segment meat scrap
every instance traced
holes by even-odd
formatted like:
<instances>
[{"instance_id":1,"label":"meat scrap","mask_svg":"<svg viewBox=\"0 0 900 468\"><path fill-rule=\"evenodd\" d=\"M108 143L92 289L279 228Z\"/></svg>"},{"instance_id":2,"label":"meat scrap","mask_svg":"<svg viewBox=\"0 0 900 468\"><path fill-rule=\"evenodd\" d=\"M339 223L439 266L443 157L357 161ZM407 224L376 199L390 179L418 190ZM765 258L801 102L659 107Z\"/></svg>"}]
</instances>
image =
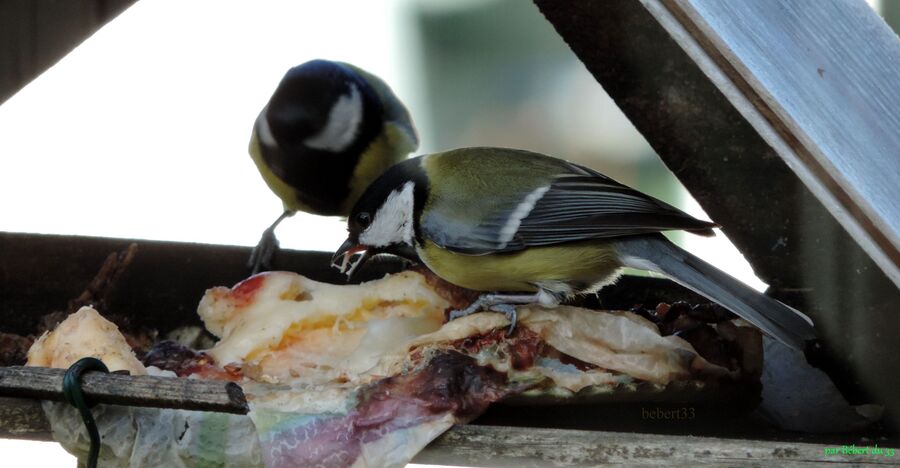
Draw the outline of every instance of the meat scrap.
<instances>
[{"instance_id":1,"label":"meat scrap","mask_svg":"<svg viewBox=\"0 0 900 468\"><path fill-rule=\"evenodd\" d=\"M203 378L221 380L240 381L243 377L240 367L227 366L223 368L218 366L213 358L203 351L197 351L170 340L164 340L153 346L142 358L142 363L147 367L153 367L174 372L179 377L187 377L193 375Z\"/></svg>"},{"instance_id":2,"label":"meat scrap","mask_svg":"<svg viewBox=\"0 0 900 468\"><path fill-rule=\"evenodd\" d=\"M221 339L203 352L170 340L156 343L137 361L128 342L109 321L90 308L69 317L33 351L34 364L66 366L84 351L106 360L124 360L132 374L156 373L152 367L175 373L179 377L239 381L252 410L246 417L229 417L230 430L223 430L220 417L191 419L190 428L176 424L179 438L152 436L144 430L153 426L155 433L172 434L172 413L153 414L119 407L117 417L137 417L134 446L177 457L193 455L182 440L206 443L197 434L241 434L227 448L239 446L240 453L257 453L267 466L346 466L364 462L371 466L402 465L429 442L455 424L468 422L484 412L492 402L525 392L577 396L584 388L613 391L643 382L659 385L714 379L730 379L751 368L758 331L735 323L718 309L669 303L635 313L592 310L564 305L551 309L532 304L518 307L519 325L513 335L507 335L508 319L501 314L478 313L445 323L443 313L472 299L472 291L454 289L430 276L408 271L360 285L343 286L320 283L290 272L269 272L252 277L231 288L211 288L197 308L208 330ZM80 421L65 420L59 425L78 428L63 442L67 448L79 447ZM221 455L223 448L203 446ZM60 416L77 418L71 411Z\"/></svg>"},{"instance_id":3,"label":"meat scrap","mask_svg":"<svg viewBox=\"0 0 900 468\"><path fill-rule=\"evenodd\" d=\"M28 349L30 348L34 340L32 337L26 337L14 334L0 332L0 366L17 366L22 365L26 362Z\"/></svg>"},{"instance_id":4,"label":"meat scrap","mask_svg":"<svg viewBox=\"0 0 900 468\"><path fill-rule=\"evenodd\" d=\"M507 360L510 368L517 370L522 370L532 367L536 358L541 354L545 344L539 335L526 328L520 328L513 336L507 336L507 330L498 328L485 333L468 337L449 343L450 348L462 351L469 355L477 354L485 348L493 347L492 351L498 359Z\"/></svg>"}]
</instances>

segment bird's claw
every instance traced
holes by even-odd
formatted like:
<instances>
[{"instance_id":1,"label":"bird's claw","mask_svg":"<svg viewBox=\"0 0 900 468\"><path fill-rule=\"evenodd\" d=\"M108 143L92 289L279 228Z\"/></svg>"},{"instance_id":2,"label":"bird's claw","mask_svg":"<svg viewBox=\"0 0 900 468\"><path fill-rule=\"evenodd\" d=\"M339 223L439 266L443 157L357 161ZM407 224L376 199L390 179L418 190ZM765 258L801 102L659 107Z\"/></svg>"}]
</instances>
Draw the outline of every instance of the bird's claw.
<instances>
[{"instance_id":1,"label":"bird's claw","mask_svg":"<svg viewBox=\"0 0 900 468\"><path fill-rule=\"evenodd\" d=\"M515 306L508 304L496 304L489 307L490 310L496 312L504 314L510 322L510 325L507 331L507 336L511 336L515 330L517 323L517 312Z\"/></svg>"},{"instance_id":2,"label":"bird's claw","mask_svg":"<svg viewBox=\"0 0 900 468\"><path fill-rule=\"evenodd\" d=\"M279 247L279 242L275 236L274 229L265 229L259 242L254 248L246 266L251 269L251 274L256 274L263 270L271 270L271 262L275 253Z\"/></svg>"},{"instance_id":3,"label":"bird's claw","mask_svg":"<svg viewBox=\"0 0 900 468\"><path fill-rule=\"evenodd\" d=\"M506 335L509 336L514 332L517 324L517 316L516 309L513 305L507 304L492 304L486 309L492 312L503 313L510 321L510 325ZM473 314L482 310L482 305L481 301L476 301L465 309L451 311L448 316L448 321L450 321Z\"/></svg>"},{"instance_id":4,"label":"bird's claw","mask_svg":"<svg viewBox=\"0 0 900 468\"><path fill-rule=\"evenodd\" d=\"M455 310L451 311L448 315L448 321L450 321L467 316L479 311L481 307L475 307L479 305L476 303L471 305L465 309L459 310Z\"/></svg>"}]
</instances>

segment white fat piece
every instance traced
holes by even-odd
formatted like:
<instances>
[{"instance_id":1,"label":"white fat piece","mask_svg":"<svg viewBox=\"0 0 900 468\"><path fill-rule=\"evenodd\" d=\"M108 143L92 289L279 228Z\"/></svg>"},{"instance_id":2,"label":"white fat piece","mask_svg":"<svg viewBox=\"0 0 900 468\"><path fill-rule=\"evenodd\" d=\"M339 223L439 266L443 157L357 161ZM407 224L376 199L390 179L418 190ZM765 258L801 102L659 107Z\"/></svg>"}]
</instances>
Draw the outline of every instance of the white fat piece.
<instances>
[{"instance_id":1,"label":"white fat piece","mask_svg":"<svg viewBox=\"0 0 900 468\"><path fill-rule=\"evenodd\" d=\"M411 245L413 241L414 182L408 181L401 188L393 191L377 211L374 216L371 225L359 235L359 243L367 246L382 247L403 242Z\"/></svg>"},{"instance_id":2,"label":"white fat piece","mask_svg":"<svg viewBox=\"0 0 900 468\"><path fill-rule=\"evenodd\" d=\"M256 121L257 133L260 143L264 146L270 148L277 148L277 143L272 133L266 117L268 108L267 106L262 109Z\"/></svg>"},{"instance_id":3,"label":"white fat piece","mask_svg":"<svg viewBox=\"0 0 900 468\"><path fill-rule=\"evenodd\" d=\"M357 136L363 117L363 105L361 93L355 84L349 83L350 93L342 95L337 99L330 110L326 124L318 133L304 140L304 144L310 148L334 152L339 152L344 150L352 144Z\"/></svg>"},{"instance_id":4,"label":"white fat piece","mask_svg":"<svg viewBox=\"0 0 900 468\"><path fill-rule=\"evenodd\" d=\"M504 225L499 232L498 240L500 244L500 249L505 248L515 235L519 228L523 219L528 216L536 204L544 195L549 190L550 186L548 185L536 189L528 194L517 206L512 212Z\"/></svg>"}]
</instances>

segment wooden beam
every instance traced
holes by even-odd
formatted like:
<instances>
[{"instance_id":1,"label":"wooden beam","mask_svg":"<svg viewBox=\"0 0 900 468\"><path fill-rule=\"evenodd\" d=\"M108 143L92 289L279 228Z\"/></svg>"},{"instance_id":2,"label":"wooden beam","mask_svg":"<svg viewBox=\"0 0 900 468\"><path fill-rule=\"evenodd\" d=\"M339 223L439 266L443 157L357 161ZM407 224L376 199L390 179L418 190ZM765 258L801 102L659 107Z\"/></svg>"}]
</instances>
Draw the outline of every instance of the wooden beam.
<instances>
[{"instance_id":1,"label":"wooden beam","mask_svg":"<svg viewBox=\"0 0 900 468\"><path fill-rule=\"evenodd\" d=\"M745 464L763 466L803 467L823 463L860 466L895 465L899 454L889 457L887 451L884 455L840 453L844 445L861 448L878 446L884 449L884 444L876 441L869 443L852 439L820 443L704 437L685 435L633 433L520 427L468 425L453 427L435 440L413 458L412 463L455 466L509 467L592 466L615 464L650 466L716 466ZM11 421L13 415L18 424L8 424L0 429L0 437L53 441L49 425L37 400L0 398L0 420ZM825 454L825 447L832 449L837 448L838 454Z\"/></svg>"},{"instance_id":2,"label":"wooden beam","mask_svg":"<svg viewBox=\"0 0 900 468\"><path fill-rule=\"evenodd\" d=\"M900 289L848 232L798 176L773 142L779 137L754 126L743 112L747 109L758 113L751 97L730 81L731 77L660 0L572 2L561 0L535 0L536 5L667 165L750 262L758 276L770 285L769 293L809 314L815 322L819 335L831 349L822 363L842 391L855 403L878 401L888 406L887 418L900 425L900 374L883 373L883 366L900 367L900 344L888 329L900 329L896 304L900 303ZM872 142L873 146L894 143L896 135ZM753 28L754 17L731 19ZM816 8L820 3L802 2L808 8ZM813 79L824 79L813 69ZM742 99L749 104L742 107L736 103ZM891 177L892 169L881 171ZM729 5L749 2L723 2Z\"/></svg>"},{"instance_id":3,"label":"wooden beam","mask_svg":"<svg viewBox=\"0 0 900 468\"><path fill-rule=\"evenodd\" d=\"M82 378L82 387L86 396L91 403L163 408L176 408L190 410L245 414L249 411L242 389L236 383L223 381L150 376L134 376L92 371L85 373ZM66 401L62 389L64 369L13 366L0 368L0 397L23 398L57 401Z\"/></svg>"},{"instance_id":4,"label":"wooden beam","mask_svg":"<svg viewBox=\"0 0 900 468\"><path fill-rule=\"evenodd\" d=\"M900 192L900 95L896 92L900 77L900 42L887 25L863 0L804 2L761 0L750 2L727 2L703 0L641 0L645 7L677 41L803 182L895 283L900 287L900 212L897 208Z\"/></svg>"},{"instance_id":5,"label":"wooden beam","mask_svg":"<svg viewBox=\"0 0 900 468\"><path fill-rule=\"evenodd\" d=\"M586 466L611 465L670 466L726 466L739 465L797 467L823 463L860 466L895 465L898 456L867 454L826 454L824 449L842 446L795 442L752 440L631 433L469 425L455 427L435 440L413 459L413 463L459 466L504 467Z\"/></svg>"}]
</instances>

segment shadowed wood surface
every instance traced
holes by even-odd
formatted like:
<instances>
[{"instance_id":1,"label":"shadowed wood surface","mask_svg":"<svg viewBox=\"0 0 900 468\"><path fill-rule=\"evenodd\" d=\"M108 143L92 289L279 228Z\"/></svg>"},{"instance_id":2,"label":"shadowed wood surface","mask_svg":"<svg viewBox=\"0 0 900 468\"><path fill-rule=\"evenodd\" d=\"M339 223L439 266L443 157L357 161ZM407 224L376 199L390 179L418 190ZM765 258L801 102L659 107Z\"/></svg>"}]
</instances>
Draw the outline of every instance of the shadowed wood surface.
<instances>
[{"instance_id":1,"label":"shadowed wood surface","mask_svg":"<svg viewBox=\"0 0 900 468\"><path fill-rule=\"evenodd\" d=\"M176 408L190 410L243 414L248 412L247 402L241 389L235 382L168 377L124 375L92 371L82 375L82 388L90 403L163 408ZM0 397L25 398L56 401L66 401L63 391L64 369L13 366L0 368Z\"/></svg>"},{"instance_id":2,"label":"shadowed wood surface","mask_svg":"<svg viewBox=\"0 0 900 468\"><path fill-rule=\"evenodd\" d=\"M536 5L667 165L750 262L758 276L770 285L770 293L811 316L828 348L821 362L852 402L885 402L888 419L900 424L900 374L883 371L900 366L900 348L894 330L900 329L900 290L802 182L777 151L732 102L749 99L668 10L662 0L582 2L535 0ZM734 22L747 22L749 18L730 18Z\"/></svg>"},{"instance_id":3,"label":"shadowed wood surface","mask_svg":"<svg viewBox=\"0 0 900 468\"><path fill-rule=\"evenodd\" d=\"M128 315L133 326L155 328L162 334L180 326L201 324L195 310L206 289L217 286L231 286L250 275L245 265L251 249L247 247L207 245L203 244L54 235L0 233L0 331L25 335L35 331L43 315L55 311L66 310L69 301L79 296L101 267L111 252L125 251L131 243L138 243L138 250L134 260L118 280L116 288L107 300L108 309L100 312ZM301 252L284 250L275 255L274 268L297 272L315 279L340 284L347 278L329 266L331 255L325 252ZM377 278L398 267L397 262L375 262L354 277L358 281Z\"/></svg>"},{"instance_id":4,"label":"shadowed wood surface","mask_svg":"<svg viewBox=\"0 0 900 468\"><path fill-rule=\"evenodd\" d=\"M720 438L612 432L598 432L493 426L458 426L439 437L413 459L414 463L461 466L508 467L586 466L621 464L632 466L733 466L737 465L798 467L824 463L851 464L855 466L897 464L896 456L864 454L825 454L825 448L833 445Z\"/></svg>"},{"instance_id":5,"label":"shadowed wood surface","mask_svg":"<svg viewBox=\"0 0 900 468\"><path fill-rule=\"evenodd\" d=\"M66 310L70 301L82 293L112 252L127 251L131 244L137 243L137 251L127 269L121 273L114 289L105 300L107 308L100 313L128 315L134 327L148 326L159 331L160 335L184 325L201 325L195 309L206 289L218 286L232 286L250 275L246 263L252 248L192 243L0 232L0 332L28 335L37 331L42 316L50 312ZM625 277L604 290L600 303L589 299L586 307L629 308L641 302L652 308L659 302L684 300L695 302L707 302L694 293L667 280L641 277ZM347 277L330 267L331 253L286 250L282 249L275 255L273 269L297 272L316 280L336 284L347 283ZM388 257L376 257L355 273L352 282L372 280L402 269L402 262Z\"/></svg>"}]
</instances>

